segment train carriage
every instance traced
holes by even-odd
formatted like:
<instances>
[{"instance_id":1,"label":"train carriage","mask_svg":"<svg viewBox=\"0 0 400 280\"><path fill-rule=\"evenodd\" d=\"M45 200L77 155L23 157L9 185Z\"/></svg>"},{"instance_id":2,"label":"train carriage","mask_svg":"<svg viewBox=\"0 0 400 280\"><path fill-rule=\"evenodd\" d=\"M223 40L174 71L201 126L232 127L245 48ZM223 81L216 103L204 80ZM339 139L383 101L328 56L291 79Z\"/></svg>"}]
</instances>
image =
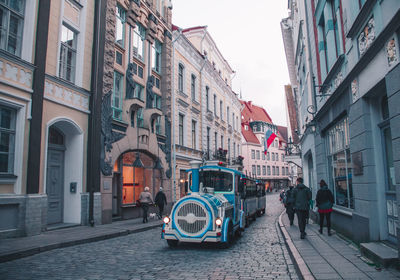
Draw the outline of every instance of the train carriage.
<instances>
[{"instance_id":1,"label":"train carriage","mask_svg":"<svg viewBox=\"0 0 400 280\"><path fill-rule=\"evenodd\" d=\"M255 217L258 212L262 210L258 208L257 186L255 180L246 177L242 172L237 169L224 167L221 162L210 162L203 166L200 166L201 162L197 161L191 161L192 169L189 170L189 190L188 195L177 201L173 207L169 216L164 217L164 222L162 230L162 238L167 240L169 246L177 246L179 242L193 242L197 243L208 242L214 242L229 246L232 241L235 234L240 235L251 217Z\"/></svg>"}]
</instances>

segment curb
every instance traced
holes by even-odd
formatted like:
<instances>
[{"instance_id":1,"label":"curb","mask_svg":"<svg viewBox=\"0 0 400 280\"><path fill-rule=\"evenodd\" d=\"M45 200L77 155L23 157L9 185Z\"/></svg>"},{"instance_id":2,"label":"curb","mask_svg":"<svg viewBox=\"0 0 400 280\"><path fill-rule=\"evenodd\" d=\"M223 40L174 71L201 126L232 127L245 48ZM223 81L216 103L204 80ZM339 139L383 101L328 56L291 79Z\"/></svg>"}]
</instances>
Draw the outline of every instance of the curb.
<instances>
[{"instance_id":1,"label":"curb","mask_svg":"<svg viewBox=\"0 0 400 280\"><path fill-rule=\"evenodd\" d=\"M278 222L280 230L284 237L285 242L288 248L288 250L291 256L298 271L300 272L302 279L307 280L315 280L315 279L311 272L304 261L294 244L282 221L282 216L284 215L285 211L285 210L280 214Z\"/></svg>"},{"instance_id":2,"label":"curb","mask_svg":"<svg viewBox=\"0 0 400 280\"><path fill-rule=\"evenodd\" d=\"M156 224L134 229L125 229L118 232L113 233L109 233L101 235L88 237L88 238L73 240L41 246L34 248L27 249L14 252L7 254L0 255L0 263L2 263L30 256L55 249L70 247L78 245L100 241L114 238L124 236L135 233L146 231L157 227L161 227L163 224Z\"/></svg>"}]
</instances>

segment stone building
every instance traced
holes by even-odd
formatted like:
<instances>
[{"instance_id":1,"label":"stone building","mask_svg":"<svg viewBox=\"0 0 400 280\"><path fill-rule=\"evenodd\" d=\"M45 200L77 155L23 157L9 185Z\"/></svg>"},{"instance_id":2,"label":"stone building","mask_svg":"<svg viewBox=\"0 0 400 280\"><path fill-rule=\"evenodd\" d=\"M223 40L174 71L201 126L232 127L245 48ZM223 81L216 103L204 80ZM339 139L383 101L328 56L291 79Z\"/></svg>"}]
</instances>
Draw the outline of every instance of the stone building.
<instances>
[{"instance_id":1,"label":"stone building","mask_svg":"<svg viewBox=\"0 0 400 280\"><path fill-rule=\"evenodd\" d=\"M86 182L89 105L91 93L93 47L95 14L95 0L81 1L13 1L7 0L0 3L2 14L2 37L0 45L0 82L1 136L0 233L1 237L29 235L38 234L44 230L69 224L88 224L88 195Z\"/></svg>"},{"instance_id":2,"label":"stone building","mask_svg":"<svg viewBox=\"0 0 400 280\"><path fill-rule=\"evenodd\" d=\"M293 173L285 159L285 152L287 141L287 128L276 126L272 121L265 109L252 103L251 101L241 101L243 107L241 115L242 143L242 152L244 169L243 170L248 176L258 178L264 182L266 189L273 190L287 187L289 183L289 177ZM264 144L265 134L268 129L277 135L265 154Z\"/></svg>"},{"instance_id":3,"label":"stone building","mask_svg":"<svg viewBox=\"0 0 400 280\"><path fill-rule=\"evenodd\" d=\"M307 32L307 36L298 36L292 24L292 37L296 52L294 60L300 63L296 75L298 82L302 81L305 93L298 89L298 99L312 100L313 108L307 112L299 109L299 120L304 121L300 128L303 135L309 132L313 137L315 148L312 154L316 180L325 179L336 197L332 220L335 228L358 242L383 241L393 246L399 246L399 220L398 222L400 184L399 119L399 54L400 3L394 0L380 1L324 1L320 0L307 2L297 1L288 1L291 14L300 25L299 32ZM311 89L307 80L302 77L309 72L313 81Z\"/></svg>"},{"instance_id":4,"label":"stone building","mask_svg":"<svg viewBox=\"0 0 400 280\"><path fill-rule=\"evenodd\" d=\"M164 187L169 202L172 197L170 179L172 174L171 163L171 103L171 40L172 36L171 13L171 6L169 2L160 0L138 1L115 0L107 2L107 7L105 33L103 89L101 116L102 121L101 128L101 180L100 184L102 215L102 223L109 223L118 218L127 219L141 216L136 203L142 190L147 186L154 197L160 187Z\"/></svg>"},{"instance_id":5,"label":"stone building","mask_svg":"<svg viewBox=\"0 0 400 280\"><path fill-rule=\"evenodd\" d=\"M183 195L184 183L187 179L185 170L189 168L188 161L193 158L213 159L219 149L226 150L227 160L231 162L240 155L240 125L239 121L241 105L237 96L232 89L232 80L234 72L219 50L215 42L207 30L206 25L184 29L175 28L174 37L177 41L174 45L174 53L175 57L173 69L174 73L173 94L175 102L173 126L175 130L173 146L176 153L176 163L172 166L177 166L175 172L177 188L182 191L175 194Z\"/></svg>"}]
</instances>

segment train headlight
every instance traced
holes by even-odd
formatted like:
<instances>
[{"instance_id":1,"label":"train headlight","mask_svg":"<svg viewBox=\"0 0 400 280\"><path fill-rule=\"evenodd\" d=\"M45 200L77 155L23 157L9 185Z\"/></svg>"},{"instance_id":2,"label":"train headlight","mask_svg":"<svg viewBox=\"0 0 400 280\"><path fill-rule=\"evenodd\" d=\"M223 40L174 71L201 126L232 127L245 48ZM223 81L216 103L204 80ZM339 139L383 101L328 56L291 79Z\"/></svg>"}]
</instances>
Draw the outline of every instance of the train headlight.
<instances>
[{"instance_id":1,"label":"train headlight","mask_svg":"<svg viewBox=\"0 0 400 280\"><path fill-rule=\"evenodd\" d=\"M221 218L217 218L215 221L215 223L217 226L221 226L222 224L222 219Z\"/></svg>"},{"instance_id":2,"label":"train headlight","mask_svg":"<svg viewBox=\"0 0 400 280\"><path fill-rule=\"evenodd\" d=\"M164 217L163 221L166 225L167 224L170 222L170 219L167 215L166 217Z\"/></svg>"}]
</instances>

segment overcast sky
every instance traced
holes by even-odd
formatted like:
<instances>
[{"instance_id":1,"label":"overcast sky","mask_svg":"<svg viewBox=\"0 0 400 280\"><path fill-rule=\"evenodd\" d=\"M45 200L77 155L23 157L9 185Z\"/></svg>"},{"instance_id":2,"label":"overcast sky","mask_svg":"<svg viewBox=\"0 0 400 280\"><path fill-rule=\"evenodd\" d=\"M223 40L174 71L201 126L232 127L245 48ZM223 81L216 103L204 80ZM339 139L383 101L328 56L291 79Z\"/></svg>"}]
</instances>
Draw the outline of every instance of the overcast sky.
<instances>
[{"instance_id":1,"label":"overcast sky","mask_svg":"<svg viewBox=\"0 0 400 280\"><path fill-rule=\"evenodd\" d=\"M287 7L287 0L172 0L173 6L173 24L183 28L208 25L208 31L216 43L223 56L237 73L233 80L233 89L237 94L241 90L243 99L259 105L265 108L275 124L287 126L284 93L284 85L289 83L289 79L284 50L280 25L281 19L288 16Z\"/></svg>"}]
</instances>

